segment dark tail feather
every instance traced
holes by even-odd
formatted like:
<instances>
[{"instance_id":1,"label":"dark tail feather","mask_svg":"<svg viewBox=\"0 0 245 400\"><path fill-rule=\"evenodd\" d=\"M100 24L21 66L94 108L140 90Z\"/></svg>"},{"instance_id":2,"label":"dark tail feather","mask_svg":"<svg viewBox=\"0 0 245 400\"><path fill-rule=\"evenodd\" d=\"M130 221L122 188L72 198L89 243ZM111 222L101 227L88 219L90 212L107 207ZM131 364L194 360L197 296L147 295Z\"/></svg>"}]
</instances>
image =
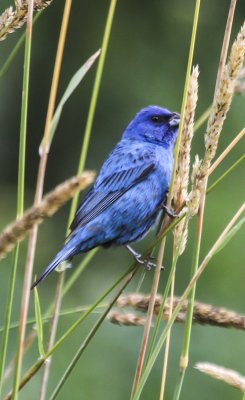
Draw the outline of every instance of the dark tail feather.
<instances>
[{"instance_id":1,"label":"dark tail feather","mask_svg":"<svg viewBox=\"0 0 245 400\"><path fill-rule=\"evenodd\" d=\"M56 255L56 256L53 260L47 267L44 271L33 284L31 287L31 290L35 287L43 280L62 262L67 260L74 255L74 248L70 248L66 250L65 247Z\"/></svg>"}]
</instances>

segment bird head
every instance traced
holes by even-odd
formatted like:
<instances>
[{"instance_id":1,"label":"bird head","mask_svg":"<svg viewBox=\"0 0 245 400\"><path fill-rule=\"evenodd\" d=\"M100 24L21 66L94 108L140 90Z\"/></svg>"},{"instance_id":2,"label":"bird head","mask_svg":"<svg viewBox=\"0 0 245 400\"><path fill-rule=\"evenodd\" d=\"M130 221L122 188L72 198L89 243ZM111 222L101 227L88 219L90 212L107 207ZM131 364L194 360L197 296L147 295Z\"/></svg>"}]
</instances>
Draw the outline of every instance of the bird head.
<instances>
[{"instance_id":1,"label":"bird head","mask_svg":"<svg viewBox=\"0 0 245 400\"><path fill-rule=\"evenodd\" d=\"M130 123L126 129L124 133L123 138L148 142L160 145L164 147L171 147L174 145L177 135L180 118L180 116L178 113L169 111L168 109L162 108L158 106L148 106L148 107L141 109Z\"/></svg>"}]
</instances>

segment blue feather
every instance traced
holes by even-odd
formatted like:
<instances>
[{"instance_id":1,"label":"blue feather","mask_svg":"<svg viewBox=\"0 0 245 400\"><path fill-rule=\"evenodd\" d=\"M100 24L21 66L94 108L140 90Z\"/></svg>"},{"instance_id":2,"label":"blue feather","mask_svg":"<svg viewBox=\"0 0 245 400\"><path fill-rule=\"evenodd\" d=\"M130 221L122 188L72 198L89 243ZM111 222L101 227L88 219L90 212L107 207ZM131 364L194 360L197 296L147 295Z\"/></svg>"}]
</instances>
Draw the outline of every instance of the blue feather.
<instances>
[{"instance_id":1,"label":"blue feather","mask_svg":"<svg viewBox=\"0 0 245 400\"><path fill-rule=\"evenodd\" d=\"M79 253L85 252L97 246L120 245L126 245L142 238L155 225L159 215L160 207L164 200L170 183L173 166L173 147L176 139L179 122L179 114L173 113L166 109L155 106L150 106L141 110L134 118L125 130L121 139L110 154L103 165L93 186L78 208L74 219L70 227L71 232L64 246L33 285L33 287L46 277L62 262L71 258Z\"/></svg>"}]
</instances>

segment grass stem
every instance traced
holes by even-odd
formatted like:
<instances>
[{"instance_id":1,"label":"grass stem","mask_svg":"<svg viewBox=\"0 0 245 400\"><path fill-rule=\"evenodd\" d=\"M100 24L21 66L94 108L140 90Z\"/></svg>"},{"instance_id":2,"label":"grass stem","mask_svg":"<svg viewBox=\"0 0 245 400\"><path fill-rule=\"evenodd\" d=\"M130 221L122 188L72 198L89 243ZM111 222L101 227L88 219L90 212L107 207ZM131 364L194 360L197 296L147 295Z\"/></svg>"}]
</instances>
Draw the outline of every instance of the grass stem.
<instances>
[{"instance_id":1,"label":"grass stem","mask_svg":"<svg viewBox=\"0 0 245 400\"><path fill-rule=\"evenodd\" d=\"M245 204L244 202L229 222L216 241L207 254L194 275L191 279L183 294L180 298L178 304L173 311L172 315L170 319L167 323L153 351L143 372L138 386L134 396L134 400L139 400L141 394L145 384L152 369L166 339L167 333L170 328L173 324L185 301L190 294L195 284L202 274L208 265L210 261L215 254L217 250L225 240L230 231L239 219L245 210Z\"/></svg>"},{"instance_id":2,"label":"grass stem","mask_svg":"<svg viewBox=\"0 0 245 400\"><path fill-rule=\"evenodd\" d=\"M24 208L25 168L25 155L26 141L27 125L28 103L29 87L30 67L31 55L32 33L33 10L34 2L33 0L30 0L28 4L26 31L25 51L24 58L23 90L22 95L21 121L20 128L20 135L21 141L20 146L19 169L19 176L18 180L20 184L20 189L17 213L20 217L23 213ZM17 350L13 384L13 400L16 400L18 396L18 389L21 370L22 363L23 349L23 340L24 342L23 330L20 329L19 332ZM20 325L25 326L25 317L22 310L26 308L25 300L23 296L21 307ZM23 285L24 289L28 283L25 276Z\"/></svg>"},{"instance_id":3,"label":"grass stem","mask_svg":"<svg viewBox=\"0 0 245 400\"><path fill-rule=\"evenodd\" d=\"M26 373L19 384L18 390L22 389L29 381L39 370L45 362L64 342L76 329L99 305L128 275L138 269L134 264L115 282L114 282L112 286L94 303L86 310L80 318L71 325L68 329L57 341L54 345L45 355L45 356L40 358ZM12 400L12 391L3 400Z\"/></svg>"},{"instance_id":4,"label":"grass stem","mask_svg":"<svg viewBox=\"0 0 245 400\"><path fill-rule=\"evenodd\" d=\"M209 169L209 175L213 174L212 173L219 165L230 152L240 140L244 137L245 133L245 127L232 141L221 154L211 166Z\"/></svg>"},{"instance_id":5,"label":"grass stem","mask_svg":"<svg viewBox=\"0 0 245 400\"><path fill-rule=\"evenodd\" d=\"M132 399L134 399L134 393L135 393L141 377L150 331L152 320L155 301L158 288L163 258L165 245L165 237L161 242L160 246L157 259L157 264L153 280L151 294L145 327L142 339L140 351L137 364L133 386L131 396ZM197 28L200 5L200 0L196 0L191 39L188 61L186 75L183 98L182 102L180 123L179 128L179 133L177 139L175 150L175 156L172 176L168 199L167 203L167 207L171 206L172 195L178 156L181 139L181 135L183 126L184 116L184 111L186 106L187 94L193 58L195 43Z\"/></svg>"},{"instance_id":6,"label":"grass stem","mask_svg":"<svg viewBox=\"0 0 245 400\"><path fill-rule=\"evenodd\" d=\"M83 342L63 375L55 389L50 398L50 400L52 400L56 399L61 390L78 361L91 340L108 314L111 309L123 291L130 282L135 274L137 270L138 269L134 269L133 271L129 273L127 277L126 276L125 281L112 300L109 304L106 309L97 321Z\"/></svg>"},{"instance_id":7,"label":"grass stem","mask_svg":"<svg viewBox=\"0 0 245 400\"><path fill-rule=\"evenodd\" d=\"M180 368L180 374L176 384L174 395L174 400L179 400L186 370L188 366L188 360L191 334L194 303L195 299L196 283L195 283L190 293L189 300L189 304L187 312L185 328L179 368ZM191 270L191 276L195 276L198 267L202 237L203 224L206 195L208 180L208 174L204 179L201 194L200 202L197 219L197 229L193 252L193 258ZM227 21L223 42L220 59L213 102L215 102L215 96L218 91L226 61L228 48L233 20L236 0L231 0Z\"/></svg>"},{"instance_id":8,"label":"grass stem","mask_svg":"<svg viewBox=\"0 0 245 400\"><path fill-rule=\"evenodd\" d=\"M110 35L116 6L118 0L111 0L107 18L102 42L100 58L99 59L93 88L91 100L89 108L87 120L84 135L83 144L78 167L77 173L78 175L84 170L88 149L91 133L97 101L100 87L101 83L105 60L107 52ZM78 199L78 194L73 199L70 212L68 223L68 227L69 227L75 213L77 207Z\"/></svg>"}]
</instances>

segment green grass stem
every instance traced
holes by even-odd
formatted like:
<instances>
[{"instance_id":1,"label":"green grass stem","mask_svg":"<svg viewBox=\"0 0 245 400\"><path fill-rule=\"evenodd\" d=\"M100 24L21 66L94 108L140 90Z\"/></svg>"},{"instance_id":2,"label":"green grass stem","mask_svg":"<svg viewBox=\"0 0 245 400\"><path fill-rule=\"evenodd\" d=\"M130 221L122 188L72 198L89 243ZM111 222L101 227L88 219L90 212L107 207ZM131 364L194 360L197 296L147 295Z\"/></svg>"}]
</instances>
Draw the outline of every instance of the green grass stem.
<instances>
[{"instance_id":1,"label":"green grass stem","mask_svg":"<svg viewBox=\"0 0 245 400\"><path fill-rule=\"evenodd\" d=\"M216 188L222 181L225 178L242 162L245 160L245 155L243 155L237 160L216 180L213 184L208 187L206 194L208 194Z\"/></svg>"},{"instance_id":2,"label":"green grass stem","mask_svg":"<svg viewBox=\"0 0 245 400\"><path fill-rule=\"evenodd\" d=\"M199 15L200 5L200 0L196 0L195 7L190 45L189 52L184 89L181 110L181 115L179 127L179 132L176 143L175 150L175 155L173 168L173 172L170 185L167 203L167 207L170 208L172 199L173 187L175 180L176 170L182 134L184 119L184 114L186 105L188 90L189 82L193 60L197 29ZM132 392L131 398L133 398L138 386L143 367L146 350L149 338L150 330L151 325L156 295L157 293L160 276L160 271L163 259L165 244L165 240L164 238L162 242L161 242L158 254L156 271L155 271L148 311L146 324L144 330L141 346L140 354L138 360ZM174 274L174 268L172 272Z\"/></svg>"},{"instance_id":3,"label":"green grass stem","mask_svg":"<svg viewBox=\"0 0 245 400\"><path fill-rule=\"evenodd\" d=\"M189 283L172 314L171 318L168 321L155 347L143 372L138 386L133 398L133 400L139 400L143 389L146 382L152 369L159 354L165 341L167 334L169 330L172 326L185 301L190 294L195 284L202 274L206 268L219 247L220 247L222 243L226 241L226 236L237 222L242 214L244 213L245 208L245 204L243 203L228 224L205 257L196 272L191 279Z\"/></svg>"},{"instance_id":4,"label":"green grass stem","mask_svg":"<svg viewBox=\"0 0 245 400\"><path fill-rule=\"evenodd\" d=\"M24 66L23 80L22 101L21 111L20 132L19 155L18 177L17 200L17 218L23 216L24 206L25 173L26 144L27 122L28 103L29 83L30 66L31 46L31 35L26 33L22 35L23 39L26 38L25 43ZM7 298L7 303L4 324L4 329L1 347L0 376L0 394L1 394L3 379L3 373L5 364L7 347L8 343L9 329L12 310L14 290L19 251L19 244L17 244L13 254L11 269L10 282ZM2 77L11 63L18 51L22 43L22 38L21 38L10 55L10 57L6 62L2 68L0 77ZM15 383L18 384L18 379L19 367L17 362L16 369Z\"/></svg>"},{"instance_id":5,"label":"green grass stem","mask_svg":"<svg viewBox=\"0 0 245 400\"><path fill-rule=\"evenodd\" d=\"M113 298L109 304L106 309L97 321L79 348L65 372L61 378L53 393L50 398L50 400L56 399L66 381L76 365L84 351L92 339L113 306L118 298L129 283L131 281L137 270L136 268L128 274L124 283Z\"/></svg>"},{"instance_id":6,"label":"green grass stem","mask_svg":"<svg viewBox=\"0 0 245 400\"><path fill-rule=\"evenodd\" d=\"M189 299L184 332L183 342L180 360L180 366L179 376L176 383L174 394L174 400L179 400L183 384L185 373L188 366L188 362L193 318L193 313L196 287L196 283L194 283L188 299ZM199 262L202 238L203 230L204 213L205 207L207 186L208 182L208 174L204 179L197 218L196 233L194 240L193 253L191 271L191 277L195 276L197 272ZM215 97L219 87L224 69L227 56L228 48L236 3L236 0L231 0L225 31L219 64L214 94L213 104L215 101Z\"/></svg>"},{"instance_id":7,"label":"green grass stem","mask_svg":"<svg viewBox=\"0 0 245 400\"><path fill-rule=\"evenodd\" d=\"M18 265L19 248L20 247L19 242L15 248L12 255L11 268L10 278L7 299L3 328L3 332L1 344L0 357L0 398L1 396L3 382L3 378L5 366L7 349L8 345L8 341L10 328L10 323L12 311L13 302L14 294L14 288L16 279L17 263Z\"/></svg>"},{"instance_id":8,"label":"green grass stem","mask_svg":"<svg viewBox=\"0 0 245 400\"><path fill-rule=\"evenodd\" d=\"M54 345L45 355L45 357L41 357L26 373L21 381L19 385L19 390L24 387L29 380L35 375L44 363L63 343L76 329L103 301L127 276L129 274L136 268L134 263L116 282L114 282L112 286L93 304L92 304L90 308L86 310L82 316L70 326L66 332L60 337ZM9 393L5 398L5 400L9 400L12 399L12 393Z\"/></svg>"},{"instance_id":9,"label":"green grass stem","mask_svg":"<svg viewBox=\"0 0 245 400\"><path fill-rule=\"evenodd\" d=\"M18 179L17 212L18 217L22 216L24 208L24 200L25 178L25 165L27 125L28 105L29 86L30 70L31 53L32 35L32 26L33 4L33 0L30 0L28 7L28 12L26 30L25 50L24 57L23 87L22 92L21 120L20 127L20 151L19 156ZM21 351L22 344L19 340L18 345L17 354L14 373L13 388L13 400L16 400L18 396L18 388L21 369L21 360L22 362ZM17 267L17 261L16 264Z\"/></svg>"},{"instance_id":10,"label":"green grass stem","mask_svg":"<svg viewBox=\"0 0 245 400\"><path fill-rule=\"evenodd\" d=\"M105 60L107 52L110 35L113 20L116 6L117 0L111 0L106 23L102 42L100 58L99 59L94 83L90 105L85 129L84 136L83 144L78 167L77 174L81 174L84 169L87 155L88 149L91 133L98 96L101 83ZM69 218L68 223L68 229L74 216L77 206L79 193L73 197Z\"/></svg>"}]
</instances>

